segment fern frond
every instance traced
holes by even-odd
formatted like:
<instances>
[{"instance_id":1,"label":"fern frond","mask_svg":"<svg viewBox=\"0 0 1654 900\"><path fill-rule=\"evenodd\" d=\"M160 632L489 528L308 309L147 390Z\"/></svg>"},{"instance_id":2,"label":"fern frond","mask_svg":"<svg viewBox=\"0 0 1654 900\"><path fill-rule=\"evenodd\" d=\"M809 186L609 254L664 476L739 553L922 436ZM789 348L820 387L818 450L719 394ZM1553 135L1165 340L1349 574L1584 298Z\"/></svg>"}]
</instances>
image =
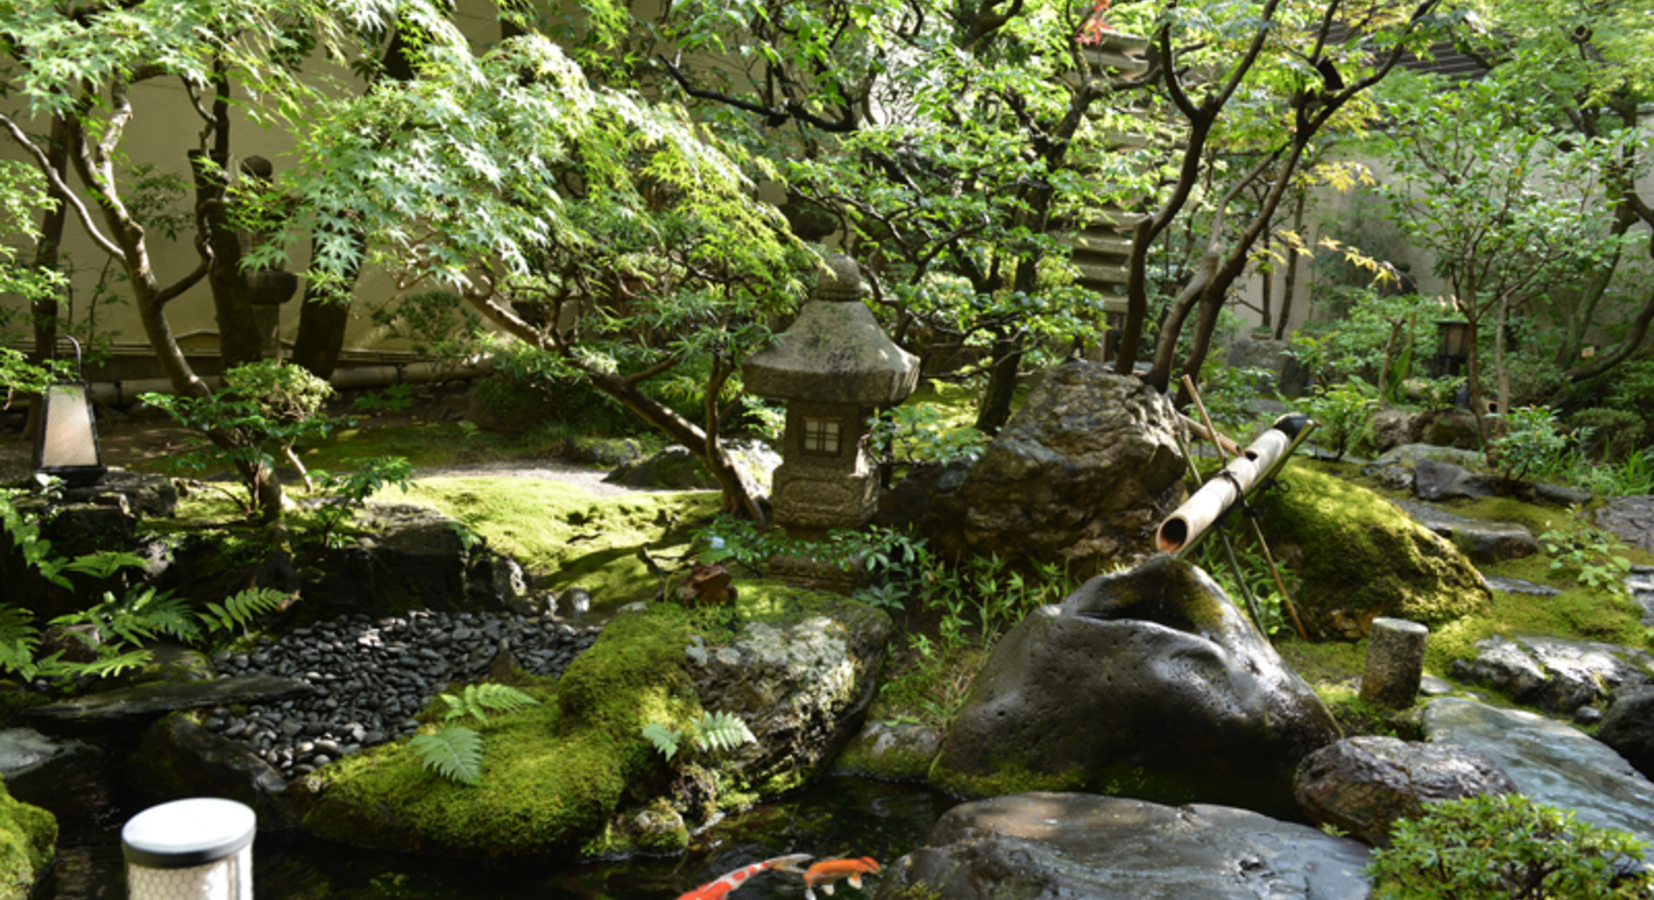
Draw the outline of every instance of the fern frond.
<instances>
[{"instance_id":1,"label":"fern frond","mask_svg":"<svg viewBox=\"0 0 1654 900\"><path fill-rule=\"evenodd\" d=\"M116 676L128 670L143 668L151 662L153 657L151 651L139 649L113 655L103 656L96 660L85 663L62 662L57 665L67 674L88 675L102 678Z\"/></svg>"},{"instance_id":2,"label":"fern frond","mask_svg":"<svg viewBox=\"0 0 1654 900\"><path fill-rule=\"evenodd\" d=\"M642 736L650 741L666 760L670 761L679 749L682 736L678 731L658 722L651 722L641 729Z\"/></svg>"},{"instance_id":3,"label":"fern frond","mask_svg":"<svg viewBox=\"0 0 1654 900\"><path fill-rule=\"evenodd\" d=\"M467 685L459 696L448 694L440 695L450 708L444 718L449 721L467 716L474 716L482 725L488 725L488 712L507 713L514 712L539 703L534 698L515 688L502 684L488 682L480 684Z\"/></svg>"},{"instance_id":4,"label":"fern frond","mask_svg":"<svg viewBox=\"0 0 1654 900\"><path fill-rule=\"evenodd\" d=\"M141 621L149 632L165 634L186 642L191 642L199 638L201 633L196 616L187 599L173 595L170 591L156 592L152 589L145 588L143 594L128 605L130 615L136 620Z\"/></svg>"},{"instance_id":5,"label":"fern frond","mask_svg":"<svg viewBox=\"0 0 1654 900\"><path fill-rule=\"evenodd\" d=\"M727 750L757 740L742 718L729 712L705 713L698 726L699 734L696 739L696 746L702 750Z\"/></svg>"},{"instance_id":6,"label":"fern frond","mask_svg":"<svg viewBox=\"0 0 1654 900\"><path fill-rule=\"evenodd\" d=\"M408 744L420 759L425 768L436 772L443 777L469 785L480 785L483 738L478 732L462 726L446 725L435 733L416 736Z\"/></svg>"},{"instance_id":7,"label":"fern frond","mask_svg":"<svg viewBox=\"0 0 1654 900\"><path fill-rule=\"evenodd\" d=\"M0 670L14 672L26 680L31 679L39 672L39 667L34 658L35 646L33 642L19 638L11 640L0 641Z\"/></svg>"},{"instance_id":8,"label":"fern frond","mask_svg":"<svg viewBox=\"0 0 1654 900\"><path fill-rule=\"evenodd\" d=\"M0 604L0 643L24 642L31 649L37 645L39 630L33 623L33 614L28 610L6 604Z\"/></svg>"},{"instance_id":9,"label":"fern frond","mask_svg":"<svg viewBox=\"0 0 1654 900\"><path fill-rule=\"evenodd\" d=\"M210 613L208 617L212 631L230 630L236 627L246 628L255 617L276 611L289 596L283 592L272 588L249 588L227 598L222 605L209 602L207 606Z\"/></svg>"}]
</instances>

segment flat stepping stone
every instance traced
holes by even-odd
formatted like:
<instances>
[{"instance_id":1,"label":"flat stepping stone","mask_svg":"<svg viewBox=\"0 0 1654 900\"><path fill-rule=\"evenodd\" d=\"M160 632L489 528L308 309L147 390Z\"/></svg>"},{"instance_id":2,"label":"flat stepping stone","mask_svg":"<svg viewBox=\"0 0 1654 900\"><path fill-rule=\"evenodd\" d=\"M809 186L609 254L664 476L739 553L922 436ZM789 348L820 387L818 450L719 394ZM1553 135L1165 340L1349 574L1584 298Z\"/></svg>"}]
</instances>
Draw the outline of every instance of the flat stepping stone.
<instances>
[{"instance_id":1,"label":"flat stepping stone","mask_svg":"<svg viewBox=\"0 0 1654 900\"><path fill-rule=\"evenodd\" d=\"M1654 552L1654 496L1648 495L1607 497L1604 505L1595 512L1594 521L1597 526L1610 532L1626 543L1649 552Z\"/></svg>"},{"instance_id":2,"label":"flat stepping stone","mask_svg":"<svg viewBox=\"0 0 1654 900\"><path fill-rule=\"evenodd\" d=\"M1423 503L1411 501L1396 501L1413 519L1435 533L1449 540L1474 562L1494 562L1528 556L1538 552L1538 545L1532 534L1524 527L1516 523L1493 522L1460 516Z\"/></svg>"},{"instance_id":3,"label":"flat stepping stone","mask_svg":"<svg viewBox=\"0 0 1654 900\"><path fill-rule=\"evenodd\" d=\"M267 703L312 696L316 691L301 680L264 675L252 675L189 683L155 683L84 695L70 700L30 708L21 714L27 723L48 732L68 734L89 734L140 727L173 711L222 705Z\"/></svg>"},{"instance_id":4,"label":"flat stepping stone","mask_svg":"<svg viewBox=\"0 0 1654 900\"><path fill-rule=\"evenodd\" d=\"M1654 786L1613 749L1566 724L1524 711L1498 708L1462 698L1436 698L1425 707L1424 728L1428 741L1458 745L1494 757L1523 793L1535 801L1575 811L1578 819L1596 825L1628 831L1643 841L1654 840Z\"/></svg>"},{"instance_id":5,"label":"flat stepping stone","mask_svg":"<svg viewBox=\"0 0 1654 900\"><path fill-rule=\"evenodd\" d=\"M1544 585L1536 584L1522 579L1492 576L1484 576L1484 580L1492 590L1508 593L1526 594L1536 596L1555 596L1561 593L1558 589Z\"/></svg>"}]
</instances>

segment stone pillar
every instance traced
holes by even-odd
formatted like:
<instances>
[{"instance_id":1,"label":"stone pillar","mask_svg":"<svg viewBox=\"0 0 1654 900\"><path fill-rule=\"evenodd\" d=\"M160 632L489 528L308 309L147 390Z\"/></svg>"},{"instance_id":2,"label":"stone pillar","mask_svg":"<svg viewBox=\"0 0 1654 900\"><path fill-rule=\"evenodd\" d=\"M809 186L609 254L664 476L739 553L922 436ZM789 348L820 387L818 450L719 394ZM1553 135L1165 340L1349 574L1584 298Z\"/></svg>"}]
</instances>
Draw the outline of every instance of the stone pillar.
<instances>
[{"instance_id":1,"label":"stone pillar","mask_svg":"<svg viewBox=\"0 0 1654 900\"><path fill-rule=\"evenodd\" d=\"M1414 703L1421 683L1428 629L1421 624L1399 619L1380 617L1372 621L1359 697L1366 703L1393 708L1406 708Z\"/></svg>"}]
</instances>

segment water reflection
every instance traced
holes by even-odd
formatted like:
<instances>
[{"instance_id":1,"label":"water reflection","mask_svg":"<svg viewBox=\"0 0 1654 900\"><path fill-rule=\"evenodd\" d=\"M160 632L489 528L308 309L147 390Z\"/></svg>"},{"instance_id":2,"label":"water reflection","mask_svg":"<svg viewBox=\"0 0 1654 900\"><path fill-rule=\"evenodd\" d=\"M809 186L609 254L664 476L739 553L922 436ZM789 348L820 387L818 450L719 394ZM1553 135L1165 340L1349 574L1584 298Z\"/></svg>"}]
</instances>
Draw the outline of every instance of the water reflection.
<instances>
[{"instance_id":1,"label":"water reflection","mask_svg":"<svg viewBox=\"0 0 1654 900\"><path fill-rule=\"evenodd\" d=\"M696 840L689 853L679 858L646 858L579 866L538 861L460 862L349 847L296 834L260 833L254 846L257 900L598 900L669 900L741 866L788 853L810 853L818 859L871 856L886 864L919 845L935 821L955 801L928 789L847 777L830 777L786 798L730 818ZM19 799L45 807L58 816L60 825L59 858L37 896L66 900L120 900L126 896L119 833L126 819L156 802L123 784L109 765L84 757L18 778L8 785ZM734 900L798 900L804 891L799 875L773 871L755 878L734 895ZM859 894L842 884L839 897L870 897L871 883Z\"/></svg>"}]
</instances>

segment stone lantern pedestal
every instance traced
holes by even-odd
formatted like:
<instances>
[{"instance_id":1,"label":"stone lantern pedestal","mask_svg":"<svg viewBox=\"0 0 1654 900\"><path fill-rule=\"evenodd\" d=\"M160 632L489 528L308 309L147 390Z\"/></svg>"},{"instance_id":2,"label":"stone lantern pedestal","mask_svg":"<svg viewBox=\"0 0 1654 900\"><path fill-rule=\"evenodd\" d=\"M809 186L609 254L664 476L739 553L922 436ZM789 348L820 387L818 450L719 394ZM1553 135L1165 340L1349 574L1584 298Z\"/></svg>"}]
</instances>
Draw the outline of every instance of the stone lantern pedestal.
<instances>
[{"instance_id":1,"label":"stone lantern pedestal","mask_svg":"<svg viewBox=\"0 0 1654 900\"><path fill-rule=\"evenodd\" d=\"M743 378L747 391L788 405L781 464L774 474L771 496L776 522L796 536L813 537L833 528L860 528L877 512L878 472L865 447L867 420L877 408L897 405L913 391L919 375L918 358L900 349L884 334L862 301L859 266L846 256L833 256L795 322L769 347L749 358L743 365Z\"/></svg>"}]
</instances>

